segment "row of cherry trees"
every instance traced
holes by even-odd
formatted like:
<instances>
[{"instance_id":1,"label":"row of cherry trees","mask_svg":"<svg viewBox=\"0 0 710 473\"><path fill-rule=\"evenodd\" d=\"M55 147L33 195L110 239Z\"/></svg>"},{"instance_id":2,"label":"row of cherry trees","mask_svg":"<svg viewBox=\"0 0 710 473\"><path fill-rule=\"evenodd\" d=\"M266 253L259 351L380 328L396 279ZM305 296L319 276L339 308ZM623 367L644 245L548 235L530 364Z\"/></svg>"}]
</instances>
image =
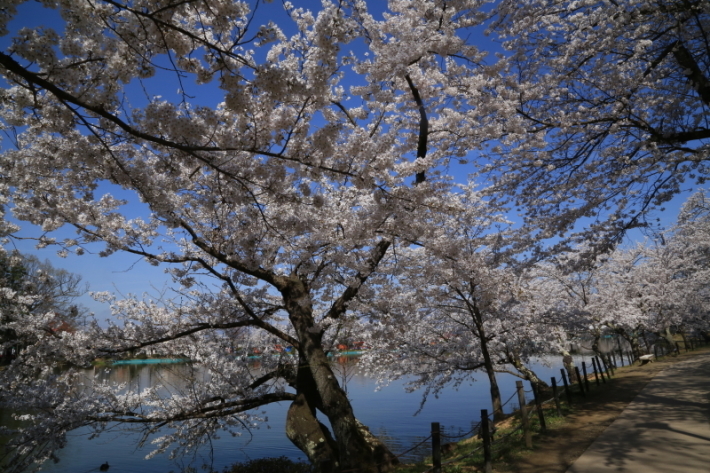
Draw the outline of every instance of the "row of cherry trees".
<instances>
[{"instance_id":1,"label":"row of cherry trees","mask_svg":"<svg viewBox=\"0 0 710 473\"><path fill-rule=\"evenodd\" d=\"M707 336L710 329L710 287L708 283L710 248L710 209L704 193L696 193L685 203L674 229L630 247L620 247L609 253L590 257L589 246L583 246L531 265L501 264L497 255L472 244L470 238L462 238L460 248L442 257L424 248L415 248L410 255L420 271L396 281L401 292L390 308L377 310L370 323L363 326L363 335L374 348L363 357L371 373L384 381L406 376L411 389L425 388L424 395L487 375L491 388L491 400L498 416L502 416L500 392L496 380L496 373L507 372L537 384L544 384L526 364L532 356L554 353L567 355L572 341L607 357L600 345L601 336L612 335L629 344L636 354L648 353L656 343L674 349L677 335Z\"/></svg>"},{"instance_id":2,"label":"row of cherry trees","mask_svg":"<svg viewBox=\"0 0 710 473\"><path fill-rule=\"evenodd\" d=\"M171 427L156 443L157 450L179 454L205 443L222 428L237 433L256 420L253 409L275 402L290 402L286 434L321 471L385 471L397 464L397 459L358 419L326 356L347 333L370 343L372 367L391 367L382 377L413 374L432 391L480 368L489 376L495 400L495 373L502 365L532 379L524 361L535 352L559 349L570 331L617 328L633 338L640 327L660 332L690 325L684 304L694 304L700 321L703 290L679 301L671 285L702 271L688 268L666 274L668 297L661 300L642 289L662 273L639 273L685 240L690 260L703 240L692 236L704 213L690 209L665 245L633 253L613 251L628 229L644 226L651 211L682 191L682 182L704 183L708 173L710 84L709 5L707 1L576 1L390 0L387 4L357 0L324 1L316 13L291 3L232 0L91 0L25 3L17 0L0 8L0 34L11 38L0 55L0 121L7 140L0 157L0 203L16 220L36 225L38 246L57 245L61 256L131 254L164 268L174 281L176 297L160 300L96 295L112 302L113 321L74 333L46 334L47 316L28 317L11 328L31 341L2 376L0 401L27 422L8 445L10 472L36 467L64 445L68 430L89 425L99 433L113 421L142 426L146 435ZM197 361L210 382L186 381L186 389L161 398L159 387L135 394L83 379L81 369L98 357L117 357L152 350L183 355ZM258 371L230 350L260 336L293 348L297 356L266 359ZM40 29L17 24L17 9L39 8L50 20ZM615 293L616 308L601 309L596 295L627 287L626 299ZM53 230L73 227L75 238L55 239ZM130 203L111 195L116 186L134 197ZM3 221L1 234L13 239L16 228ZM592 302L579 301L578 282ZM517 211L523 222L508 222L507 216ZM627 278L624 285L608 283L611 277ZM471 174L467 182L455 170Z\"/></svg>"}]
</instances>

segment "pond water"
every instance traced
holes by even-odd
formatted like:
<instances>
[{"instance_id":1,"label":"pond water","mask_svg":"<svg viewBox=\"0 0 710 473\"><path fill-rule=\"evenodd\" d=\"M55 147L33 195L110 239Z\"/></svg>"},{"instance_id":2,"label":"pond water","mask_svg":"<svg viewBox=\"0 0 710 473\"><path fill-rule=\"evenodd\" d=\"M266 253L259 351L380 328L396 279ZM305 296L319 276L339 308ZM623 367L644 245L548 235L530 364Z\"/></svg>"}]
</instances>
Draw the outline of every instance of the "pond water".
<instances>
[{"instance_id":1,"label":"pond water","mask_svg":"<svg viewBox=\"0 0 710 473\"><path fill-rule=\"evenodd\" d=\"M209 448L203 448L193 456L170 460L167 454L158 455L150 460L143 459L153 448L148 444L141 448L137 447L139 434L119 425L95 439L88 440L88 430L78 429L70 433L68 445L58 453L59 463L45 463L41 471L49 473L89 473L105 462L109 462L111 473L162 473L177 472L189 466L201 471L203 464L219 471L234 463L257 458L283 456L296 460L305 460L304 455L290 443L284 432L285 416L289 405L282 403L270 405L265 409L268 422L236 439L228 434L214 440ZM480 409L491 409L488 383L483 373L477 381L462 385L458 389L448 388L437 397L430 396L420 413L414 416L421 404L422 392L407 393L404 389L405 381L399 380L377 391L376 381L357 372L355 360L341 366L347 374L346 385L356 416L396 454L402 453L428 437L431 422L440 422L445 435L454 436L469 432L480 419ZM104 369L100 377L116 382L128 382L135 386L146 387L170 377L171 370L180 370L176 365L126 365ZM559 379L561 364L559 356L534 361L532 366L541 378L548 382L553 376ZM498 377L503 401L513 398L505 407L506 413L516 407L515 386L516 377L501 373ZM409 461L424 457L431 449L426 441L422 446L402 458ZM590 365L590 358L581 356L574 357L577 364L584 360ZM531 389L526 382L526 390Z\"/></svg>"}]
</instances>

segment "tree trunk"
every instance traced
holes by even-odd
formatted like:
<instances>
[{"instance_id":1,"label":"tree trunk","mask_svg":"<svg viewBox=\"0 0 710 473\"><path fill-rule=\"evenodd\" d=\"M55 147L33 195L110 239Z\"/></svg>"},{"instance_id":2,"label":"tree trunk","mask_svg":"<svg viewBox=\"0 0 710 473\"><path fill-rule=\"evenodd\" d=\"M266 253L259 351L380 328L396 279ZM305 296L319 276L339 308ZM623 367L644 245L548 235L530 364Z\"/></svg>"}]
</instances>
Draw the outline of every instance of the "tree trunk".
<instances>
[{"instance_id":1,"label":"tree trunk","mask_svg":"<svg viewBox=\"0 0 710 473\"><path fill-rule=\"evenodd\" d=\"M286 430L287 436L295 446L305 453L319 473L331 473L336 472L339 466L338 448L327 427L316 419L314 407L309 405L303 393L297 395L297 399L292 403L287 413Z\"/></svg>"},{"instance_id":2,"label":"tree trunk","mask_svg":"<svg viewBox=\"0 0 710 473\"><path fill-rule=\"evenodd\" d=\"M601 337L601 333L597 330L596 330L592 332L593 337L592 350L596 355L601 356L601 351L599 347Z\"/></svg>"},{"instance_id":3,"label":"tree trunk","mask_svg":"<svg viewBox=\"0 0 710 473\"><path fill-rule=\"evenodd\" d=\"M662 336L667 342L669 346L670 351L672 352L676 350L675 341L673 335L670 330L670 327L666 327L664 331L662 332Z\"/></svg>"},{"instance_id":4,"label":"tree trunk","mask_svg":"<svg viewBox=\"0 0 710 473\"><path fill-rule=\"evenodd\" d=\"M641 356L640 353L640 346L638 336L632 335L630 338L631 348L632 346L632 351L635 355L636 360L637 359Z\"/></svg>"},{"instance_id":5,"label":"tree trunk","mask_svg":"<svg viewBox=\"0 0 710 473\"><path fill-rule=\"evenodd\" d=\"M534 371L527 367L516 353L513 353L511 357L512 363L516 369L524 378L526 380L534 384L538 388L549 388L549 385L538 377Z\"/></svg>"},{"instance_id":6,"label":"tree trunk","mask_svg":"<svg viewBox=\"0 0 710 473\"><path fill-rule=\"evenodd\" d=\"M572 384L579 381L576 376L576 373L574 367L574 363L573 358L569 352L566 348L562 348L561 353L563 356L563 364L567 373L567 376L570 384Z\"/></svg>"},{"instance_id":7,"label":"tree trunk","mask_svg":"<svg viewBox=\"0 0 710 473\"><path fill-rule=\"evenodd\" d=\"M601 333L602 332L598 331L593 334L594 338L592 345L592 349L594 353L598 356L605 366L611 366L611 361L609 357L608 353L602 353L600 346L601 337Z\"/></svg>"},{"instance_id":8,"label":"tree trunk","mask_svg":"<svg viewBox=\"0 0 710 473\"><path fill-rule=\"evenodd\" d=\"M322 345L323 331L316 328L312 313L312 304L306 283L295 276L285 278L281 290L289 317L299 339L299 367L296 386L298 398L290 407L287 428L291 441L307 455L310 460L325 472L346 470L350 473L376 473L388 471L399 462L397 458L355 418L352 407L345 392L339 385ZM324 425L319 423L315 417L315 408L327 415L332 428L332 444L324 434L322 442L318 434L327 431Z\"/></svg>"},{"instance_id":9,"label":"tree trunk","mask_svg":"<svg viewBox=\"0 0 710 473\"><path fill-rule=\"evenodd\" d=\"M483 316L477 306L473 305L470 311L478 333L473 333L479 338L481 351L484 361L484 367L490 383L490 393L493 409L494 421L499 421L504 419L502 401L500 391L495 373L495 369L488 347L488 341L483 322Z\"/></svg>"},{"instance_id":10,"label":"tree trunk","mask_svg":"<svg viewBox=\"0 0 710 473\"><path fill-rule=\"evenodd\" d=\"M646 354L650 354L652 351L651 345L647 337L647 332L644 330L642 333L642 337L644 342L645 348L645 352Z\"/></svg>"}]
</instances>

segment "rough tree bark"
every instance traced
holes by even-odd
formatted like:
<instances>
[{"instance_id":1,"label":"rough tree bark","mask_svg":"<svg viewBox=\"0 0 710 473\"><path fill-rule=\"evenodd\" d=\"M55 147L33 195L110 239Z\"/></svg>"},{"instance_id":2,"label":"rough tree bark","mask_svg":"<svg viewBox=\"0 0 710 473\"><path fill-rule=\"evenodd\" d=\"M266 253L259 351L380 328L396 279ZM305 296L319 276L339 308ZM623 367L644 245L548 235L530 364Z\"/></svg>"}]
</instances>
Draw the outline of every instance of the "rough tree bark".
<instances>
[{"instance_id":1,"label":"rough tree bark","mask_svg":"<svg viewBox=\"0 0 710 473\"><path fill-rule=\"evenodd\" d=\"M372 473L389 471L399 460L355 418L351 404L331 367L322 343L323 330L316 326L312 311L312 304L307 283L296 275L280 278L279 287L291 322L296 331L299 342L299 366L296 385L298 399L290 406L287 422L287 436L324 473L343 471L351 473ZM316 409L326 415L332 427L332 437L326 427L315 418Z\"/></svg>"}]
</instances>

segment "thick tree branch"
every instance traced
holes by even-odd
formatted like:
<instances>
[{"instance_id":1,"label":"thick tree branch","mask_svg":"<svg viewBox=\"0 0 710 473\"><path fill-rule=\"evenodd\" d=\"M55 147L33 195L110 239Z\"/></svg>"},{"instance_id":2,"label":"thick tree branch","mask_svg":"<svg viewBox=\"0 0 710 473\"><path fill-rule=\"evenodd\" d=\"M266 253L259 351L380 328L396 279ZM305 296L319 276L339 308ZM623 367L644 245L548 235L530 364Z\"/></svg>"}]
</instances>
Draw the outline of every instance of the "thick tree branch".
<instances>
[{"instance_id":1,"label":"thick tree branch","mask_svg":"<svg viewBox=\"0 0 710 473\"><path fill-rule=\"evenodd\" d=\"M688 78L706 106L710 106L710 82L703 73L695 59L690 52L682 42L678 41L673 50L673 54L679 65L684 69L684 73Z\"/></svg>"},{"instance_id":2,"label":"thick tree branch","mask_svg":"<svg viewBox=\"0 0 710 473\"><path fill-rule=\"evenodd\" d=\"M373 274L392 243L390 240L381 240L375 247L372 252L366 273L359 272L355 277L355 281L350 285L346 289L343 293L334 303L326 315L326 318L336 319L343 315L347 309L347 305L358 293L360 289L369 277Z\"/></svg>"},{"instance_id":3,"label":"thick tree branch","mask_svg":"<svg viewBox=\"0 0 710 473\"><path fill-rule=\"evenodd\" d=\"M226 402L221 402L211 406L198 408L193 409L170 416L153 416L135 412L128 411L124 412L120 411L110 412L105 415L93 416L88 417L87 420L95 422L113 422L147 424L166 424L172 422L184 421L194 419L203 419L223 417L243 412L276 402L289 401L293 401L297 398L295 394L286 392L280 393L269 393L258 397Z\"/></svg>"},{"instance_id":4,"label":"thick tree branch","mask_svg":"<svg viewBox=\"0 0 710 473\"><path fill-rule=\"evenodd\" d=\"M425 107L418 90L414 84L409 74L408 73L405 77L418 108L420 115L419 133L417 149L417 159L425 159L427 152L428 129L429 123ZM418 184L426 180L425 172L416 172L415 184Z\"/></svg>"},{"instance_id":5,"label":"thick tree branch","mask_svg":"<svg viewBox=\"0 0 710 473\"><path fill-rule=\"evenodd\" d=\"M297 163L304 166L351 177L356 177L352 173L325 166L311 164L299 159L286 156L281 153L275 153L265 150L250 148L221 147L213 146L188 145L145 133L132 126L107 110L101 105L92 105L83 101L47 80L42 78L39 74L32 72L22 66L10 56L0 52L0 65L10 72L22 78L34 88L35 86L48 91L64 103L70 103L93 113L116 125L131 136L153 144L184 152L219 173L232 177L232 174L222 169L208 158L201 156L199 152L243 152L271 157Z\"/></svg>"},{"instance_id":6,"label":"thick tree branch","mask_svg":"<svg viewBox=\"0 0 710 473\"><path fill-rule=\"evenodd\" d=\"M194 324L191 328L166 336L126 347L108 349L99 347L99 351L109 354L123 353L134 350L182 338L206 330L220 330L243 327L256 325L253 320L244 320L240 321L220 324L206 323Z\"/></svg>"}]
</instances>

